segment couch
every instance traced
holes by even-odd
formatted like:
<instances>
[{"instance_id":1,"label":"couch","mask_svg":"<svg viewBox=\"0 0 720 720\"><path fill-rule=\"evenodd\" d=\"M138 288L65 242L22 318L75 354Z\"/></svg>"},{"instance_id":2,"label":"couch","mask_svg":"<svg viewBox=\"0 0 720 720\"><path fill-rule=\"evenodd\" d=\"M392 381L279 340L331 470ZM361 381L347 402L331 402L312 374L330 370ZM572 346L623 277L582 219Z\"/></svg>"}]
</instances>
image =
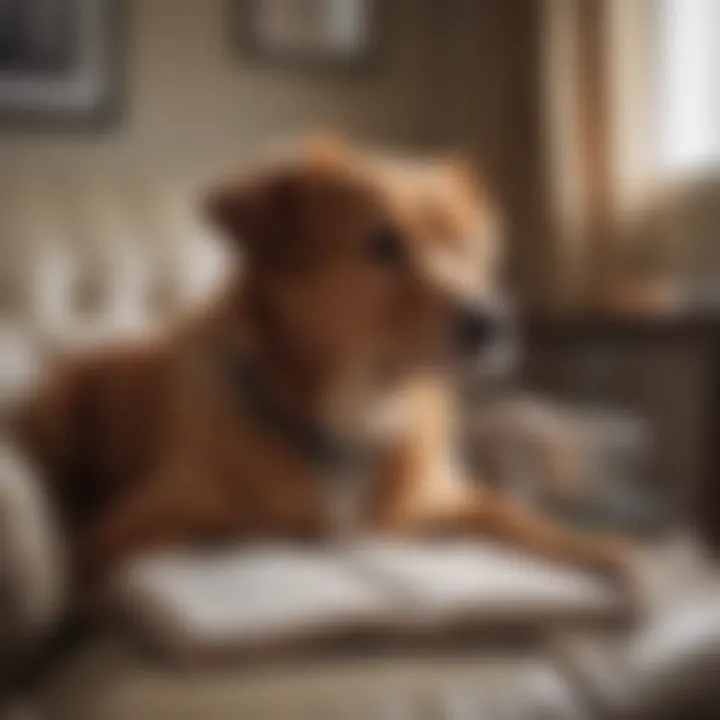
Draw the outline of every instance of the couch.
<instances>
[{"instance_id":1,"label":"couch","mask_svg":"<svg viewBox=\"0 0 720 720\"><path fill-rule=\"evenodd\" d=\"M141 177L105 178L52 176L4 179L0 191L0 414L10 410L32 386L44 369L59 357L88 349L111 338L144 337L213 292L226 267L224 250L208 237L193 206L198 181ZM492 703L516 703L522 718L522 703L538 706L540 696L553 698L562 682L548 664L548 644L539 642L487 647L484 642L448 647L415 649L384 647L380 652L347 653L186 668L159 659L127 633L121 624L109 624L65 659L29 700L52 718L148 719L153 718L368 717L490 717ZM1 660L7 668L53 625L63 608L63 546L49 502L28 459L20 456L9 438L3 438L0 456L0 543ZM580 717L558 706L549 717Z\"/></svg>"}]
</instances>

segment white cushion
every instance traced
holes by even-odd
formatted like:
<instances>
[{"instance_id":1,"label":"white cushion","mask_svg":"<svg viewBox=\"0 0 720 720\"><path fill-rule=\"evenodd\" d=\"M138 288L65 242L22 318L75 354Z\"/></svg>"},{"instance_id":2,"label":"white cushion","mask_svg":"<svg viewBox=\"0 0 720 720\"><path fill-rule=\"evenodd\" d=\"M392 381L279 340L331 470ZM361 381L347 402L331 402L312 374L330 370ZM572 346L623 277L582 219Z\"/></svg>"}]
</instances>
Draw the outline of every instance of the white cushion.
<instances>
[{"instance_id":1,"label":"white cushion","mask_svg":"<svg viewBox=\"0 0 720 720\"><path fill-rule=\"evenodd\" d=\"M213 293L229 268L226 249L211 236L198 211L205 180L199 176L157 178L124 176L110 177L78 177L75 173L44 178L22 177L0 180L0 322L18 323L41 340L46 355L79 351L112 340L138 337L165 326L185 310ZM4 392L5 380L0 373L0 393Z\"/></svg>"}]
</instances>

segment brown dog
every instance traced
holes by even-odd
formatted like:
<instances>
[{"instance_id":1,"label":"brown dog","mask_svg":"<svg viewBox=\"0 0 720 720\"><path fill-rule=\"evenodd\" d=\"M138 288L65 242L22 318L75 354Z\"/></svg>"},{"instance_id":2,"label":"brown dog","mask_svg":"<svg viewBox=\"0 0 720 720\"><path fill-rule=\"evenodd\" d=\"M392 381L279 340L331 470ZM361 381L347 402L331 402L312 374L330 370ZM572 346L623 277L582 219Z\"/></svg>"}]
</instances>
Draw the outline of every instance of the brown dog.
<instances>
[{"instance_id":1,"label":"brown dog","mask_svg":"<svg viewBox=\"0 0 720 720\"><path fill-rule=\"evenodd\" d=\"M497 225L493 206L485 191L454 163L411 164L374 157L334 143L315 144L211 193L205 210L212 223L244 254L244 262L218 301L151 348L112 350L61 370L27 407L20 425L21 436L46 475L66 519L83 583L97 583L122 560L153 547L224 539L269 537L318 538L360 526L377 533L470 533L499 539L535 553L620 577L625 563L613 543L565 533L466 480L452 458L453 410L448 371L472 359L502 331L501 319L491 303Z\"/></svg>"}]
</instances>

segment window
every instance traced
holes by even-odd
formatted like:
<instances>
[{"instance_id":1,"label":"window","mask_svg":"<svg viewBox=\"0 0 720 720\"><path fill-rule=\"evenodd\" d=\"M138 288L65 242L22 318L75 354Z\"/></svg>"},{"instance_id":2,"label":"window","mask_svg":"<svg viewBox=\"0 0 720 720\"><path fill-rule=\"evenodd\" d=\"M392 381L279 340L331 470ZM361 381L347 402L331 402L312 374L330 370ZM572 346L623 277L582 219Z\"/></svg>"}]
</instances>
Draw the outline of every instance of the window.
<instances>
[{"instance_id":1,"label":"window","mask_svg":"<svg viewBox=\"0 0 720 720\"><path fill-rule=\"evenodd\" d=\"M659 70L658 149L660 169L665 174L682 174L720 165L720 0L661 0L658 27Z\"/></svg>"}]
</instances>

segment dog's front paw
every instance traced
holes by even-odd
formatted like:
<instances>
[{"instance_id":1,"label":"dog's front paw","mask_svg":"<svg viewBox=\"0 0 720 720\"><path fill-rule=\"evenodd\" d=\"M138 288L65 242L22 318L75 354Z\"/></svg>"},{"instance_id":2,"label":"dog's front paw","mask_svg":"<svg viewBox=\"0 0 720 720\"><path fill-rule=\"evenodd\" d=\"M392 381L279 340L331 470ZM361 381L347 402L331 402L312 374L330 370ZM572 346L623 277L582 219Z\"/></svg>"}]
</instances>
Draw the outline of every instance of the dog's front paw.
<instances>
[{"instance_id":1,"label":"dog's front paw","mask_svg":"<svg viewBox=\"0 0 720 720\"><path fill-rule=\"evenodd\" d=\"M628 541L621 538L614 537L599 539L593 542L591 553L591 567L622 593L635 598L640 596L640 558L638 548Z\"/></svg>"}]
</instances>

